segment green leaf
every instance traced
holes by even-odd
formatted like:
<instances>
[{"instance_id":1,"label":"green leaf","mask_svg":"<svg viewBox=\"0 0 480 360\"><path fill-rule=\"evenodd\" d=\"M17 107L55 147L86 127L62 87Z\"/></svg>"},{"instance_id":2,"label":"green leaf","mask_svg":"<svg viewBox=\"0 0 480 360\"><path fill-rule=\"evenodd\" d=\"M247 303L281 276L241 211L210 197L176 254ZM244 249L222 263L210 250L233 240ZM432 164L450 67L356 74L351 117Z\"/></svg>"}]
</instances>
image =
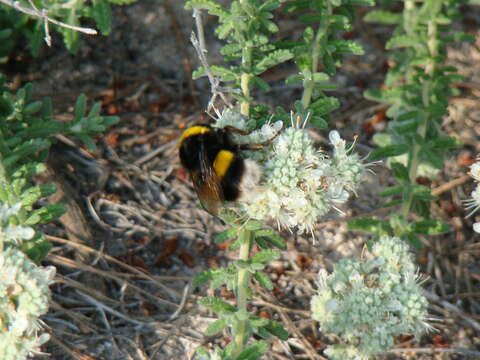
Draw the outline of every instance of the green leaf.
<instances>
[{"instance_id":1,"label":"green leaf","mask_svg":"<svg viewBox=\"0 0 480 360\"><path fill-rule=\"evenodd\" d=\"M42 172L46 170L46 165L42 163L38 162L29 162L29 163L21 165L20 167L16 168L14 172L12 173L12 177L13 179L18 178L29 178Z\"/></svg>"},{"instance_id":2,"label":"green leaf","mask_svg":"<svg viewBox=\"0 0 480 360\"><path fill-rule=\"evenodd\" d=\"M118 5L124 5L131 4L137 1L138 0L107 0L111 3Z\"/></svg>"},{"instance_id":3,"label":"green leaf","mask_svg":"<svg viewBox=\"0 0 480 360\"><path fill-rule=\"evenodd\" d=\"M422 249L422 245L421 241L415 234L411 233L407 233L402 237L406 237L406 238L415 248L419 250Z\"/></svg>"},{"instance_id":4,"label":"green leaf","mask_svg":"<svg viewBox=\"0 0 480 360\"><path fill-rule=\"evenodd\" d=\"M251 315L248 317L250 324L254 327L262 327L268 324L269 322L269 320L265 318L256 316L255 315Z\"/></svg>"},{"instance_id":5,"label":"green leaf","mask_svg":"<svg viewBox=\"0 0 480 360\"><path fill-rule=\"evenodd\" d=\"M206 74L204 67L200 66L192 72L192 79L195 80L196 80L207 75Z\"/></svg>"},{"instance_id":6,"label":"green leaf","mask_svg":"<svg viewBox=\"0 0 480 360\"><path fill-rule=\"evenodd\" d=\"M282 250L286 250L287 248L286 241L272 229L261 229L254 232L255 239L256 238L262 239L259 241L265 241L272 245L273 246Z\"/></svg>"},{"instance_id":7,"label":"green leaf","mask_svg":"<svg viewBox=\"0 0 480 360\"><path fill-rule=\"evenodd\" d=\"M36 101L29 104L24 107L23 112L26 115L30 115L35 113L39 111L42 107L43 106L43 102L41 101Z\"/></svg>"},{"instance_id":8,"label":"green leaf","mask_svg":"<svg viewBox=\"0 0 480 360\"><path fill-rule=\"evenodd\" d=\"M404 190L404 186L392 186L394 187L390 187L381 192L380 193L379 195L383 197L388 197L402 194Z\"/></svg>"},{"instance_id":9,"label":"green leaf","mask_svg":"<svg viewBox=\"0 0 480 360\"><path fill-rule=\"evenodd\" d=\"M263 341L259 341L248 345L239 355L236 359L237 360L255 360L260 359L261 356L267 352L269 348L269 344Z\"/></svg>"},{"instance_id":10,"label":"green leaf","mask_svg":"<svg viewBox=\"0 0 480 360\"><path fill-rule=\"evenodd\" d=\"M285 83L288 84L302 83L303 81L303 76L300 74L291 74L293 75L289 75L285 80Z\"/></svg>"},{"instance_id":11,"label":"green leaf","mask_svg":"<svg viewBox=\"0 0 480 360\"><path fill-rule=\"evenodd\" d=\"M210 324L206 330L205 333L206 336L211 336L216 334L224 329L228 324L227 319L223 318L218 320L217 320Z\"/></svg>"},{"instance_id":12,"label":"green leaf","mask_svg":"<svg viewBox=\"0 0 480 360\"><path fill-rule=\"evenodd\" d=\"M271 52L259 61L254 68L254 71L257 76L268 69L273 67L294 57L291 51L285 49L281 49L277 50Z\"/></svg>"},{"instance_id":13,"label":"green leaf","mask_svg":"<svg viewBox=\"0 0 480 360\"><path fill-rule=\"evenodd\" d=\"M239 44L229 44L225 45L221 48L220 53L223 55L231 55L238 52L242 51L242 46Z\"/></svg>"},{"instance_id":14,"label":"green leaf","mask_svg":"<svg viewBox=\"0 0 480 360\"><path fill-rule=\"evenodd\" d=\"M43 22L38 21L35 26L32 32L32 34L30 38L29 45L31 53L34 57L38 57L44 40L44 26Z\"/></svg>"},{"instance_id":15,"label":"green leaf","mask_svg":"<svg viewBox=\"0 0 480 360\"><path fill-rule=\"evenodd\" d=\"M409 150L409 146L405 144L393 144L395 145L390 145L374 149L369 155L368 158L369 161L373 161L385 158L401 155L408 152Z\"/></svg>"},{"instance_id":16,"label":"green leaf","mask_svg":"<svg viewBox=\"0 0 480 360\"><path fill-rule=\"evenodd\" d=\"M312 127L319 129L326 129L328 128L328 124L326 120L319 116L313 116L309 122Z\"/></svg>"},{"instance_id":17,"label":"green leaf","mask_svg":"<svg viewBox=\"0 0 480 360\"><path fill-rule=\"evenodd\" d=\"M110 33L111 29L112 14L110 4L105 0L93 0L93 14L92 14L97 26L102 34L103 35L107 35Z\"/></svg>"},{"instance_id":18,"label":"green leaf","mask_svg":"<svg viewBox=\"0 0 480 360\"><path fill-rule=\"evenodd\" d=\"M45 139L34 139L23 144L13 151L7 156L3 159L3 164L7 169L22 159L24 159L31 155L32 155L41 151L49 148L51 144L49 140Z\"/></svg>"},{"instance_id":19,"label":"green leaf","mask_svg":"<svg viewBox=\"0 0 480 360\"><path fill-rule=\"evenodd\" d=\"M29 215L24 224L27 225L34 225L47 223L52 221L58 218L66 212L67 208L62 204L49 204L39 209L32 211Z\"/></svg>"},{"instance_id":20,"label":"green leaf","mask_svg":"<svg viewBox=\"0 0 480 360\"><path fill-rule=\"evenodd\" d=\"M390 162L390 167L395 178L399 180L399 181L403 181L408 183L410 181L409 176L408 169L402 164L398 162Z\"/></svg>"},{"instance_id":21,"label":"green leaf","mask_svg":"<svg viewBox=\"0 0 480 360\"><path fill-rule=\"evenodd\" d=\"M375 0L343 0L343 2L350 5L359 6L375 6Z\"/></svg>"},{"instance_id":22,"label":"green leaf","mask_svg":"<svg viewBox=\"0 0 480 360\"><path fill-rule=\"evenodd\" d=\"M381 10L373 10L367 13L367 14L363 19L367 22L372 22L386 24L397 24L401 22L402 20L402 15L399 13L394 13L389 11Z\"/></svg>"},{"instance_id":23,"label":"green leaf","mask_svg":"<svg viewBox=\"0 0 480 360\"><path fill-rule=\"evenodd\" d=\"M274 321L269 320L268 324L264 327L268 332L277 337L281 340L285 341L288 339L289 335L288 333L281 324Z\"/></svg>"},{"instance_id":24,"label":"green leaf","mask_svg":"<svg viewBox=\"0 0 480 360\"><path fill-rule=\"evenodd\" d=\"M313 81L316 83L326 82L330 80L330 76L328 74L321 72L315 72L312 77Z\"/></svg>"},{"instance_id":25,"label":"green leaf","mask_svg":"<svg viewBox=\"0 0 480 360\"><path fill-rule=\"evenodd\" d=\"M69 51L74 54L78 51L79 47L79 32L72 29L64 28L62 26L61 30L63 34L64 40L65 45L68 50ZM78 17L76 11L78 9L74 6L68 9L68 14L66 22L70 25L77 26L79 25Z\"/></svg>"},{"instance_id":26,"label":"green leaf","mask_svg":"<svg viewBox=\"0 0 480 360\"><path fill-rule=\"evenodd\" d=\"M271 11L277 9L281 4L281 2L277 0L266 0L268 1L264 1L263 4L260 5L258 9L260 12L267 11Z\"/></svg>"},{"instance_id":27,"label":"green leaf","mask_svg":"<svg viewBox=\"0 0 480 360\"><path fill-rule=\"evenodd\" d=\"M80 94L82 95L79 95L76 101L75 108L74 121L79 121L85 116L87 103L86 95L84 94Z\"/></svg>"},{"instance_id":28,"label":"green leaf","mask_svg":"<svg viewBox=\"0 0 480 360\"><path fill-rule=\"evenodd\" d=\"M234 27L232 22L228 22L218 26L215 30L215 34L217 35L220 40L225 39L234 28Z\"/></svg>"},{"instance_id":29,"label":"green leaf","mask_svg":"<svg viewBox=\"0 0 480 360\"><path fill-rule=\"evenodd\" d=\"M364 50L362 46L359 44L353 41L349 40L334 40L336 41L331 41L327 44L332 45L336 48L335 49L336 53L343 54L353 54L360 55L364 54Z\"/></svg>"},{"instance_id":30,"label":"green leaf","mask_svg":"<svg viewBox=\"0 0 480 360\"><path fill-rule=\"evenodd\" d=\"M26 190L21 194L20 199L21 202L24 207L28 207L34 204L40 198L48 196L56 192L56 186L49 184L43 184L31 187Z\"/></svg>"},{"instance_id":31,"label":"green leaf","mask_svg":"<svg viewBox=\"0 0 480 360\"><path fill-rule=\"evenodd\" d=\"M416 222L410 225L412 231L416 233L420 233L426 235L436 235L444 233L450 231L450 226L446 223L440 220L432 219L427 219L429 220L424 220Z\"/></svg>"},{"instance_id":32,"label":"green leaf","mask_svg":"<svg viewBox=\"0 0 480 360\"><path fill-rule=\"evenodd\" d=\"M461 141L455 138L451 137L438 137L428 142L427 145L429 148L436 149L448 149L457 148L462 145Z\"/></svg>"},{"instance_id":33,"label":"green leaf","mask_svg":"<svg viewBox=\"0 0 480 360\"><path fill-rule=\"evenodd\" d=\"M215 312L220 313L234 313L237 309L232 305L226 302L219 298L215 297L206 297L208 298L203 298L198 301L199 304L208 308Z\"/></svg>"},{"instance_id":34,"label":"green leaf","mask_svg":"<svg viewBox=\"0 0 480 360\"><path fill-rule=\"evenodd\" d=\"M399 48L412 47L416 45L423 44L422 40L419 36L399 35L391 38L386 44L385 48L388 50L395 49Z\"/></svg>"},{"instance_id":35,"label":"green leaf","mask_svg":"<svg viewBox=\"0 0 480 360\"><path fill-rule=\"evenodd\" d=\"M195 8L196 9L212 11L215 11L222 7L213 0L190 0L185 3L185 9L190 10Z\"/></svg>"},{"instance_id":36,"label":"green leaf","mask_svg":"<svg viewBox=\"0 0 480 360\"><path fill-rule=\"evenodd\" d=\"M254 240L261 250L262 249L269 249L271 247L270 245L264 238L260 237L255 237L255 239Z\"/></svg>"},{"instance_id":37,"label":"green leaf","mask_svg":"<svg viewBox=\"0 0 480 360\"><path fill-rule=\"evenodd\" d=\"M218 243L222 243L231 239L235 237L238 233L237 228L230 228L226 230L219 233L214 236L214 242L218 244Z\"/></svg>"},{"instance_id":38,"label":"green leaf","mask_svg":"<svg viewBox=\"0 0 480 360\"><path fill-rule=\"evenodd\" d=\"M43 261L52 247L52 246L42 233L36 232L35 236L32 239L24 241L21 246L21 251L25 253L31 260L37 263Z\"/></svg>"},{"instance_id":39,"label":"green leaf","mask_svg":"<svg viewBox=\"0 0 480 360\"><path fill-rule=\"evenodd\" d=\"M353 219L348 222L348 230L357 230L367 232L378 233L382 231L387 227L389 227L388 223L378 220L370 218L361 218L357 219Z\"/></svg>"},{"instance_id":40,"label":"green leaf","mask_svg":"<svg viewBox=\"0 0 480 360\"><path fill-rule=\"evenodd\" d=\"M254 220L250 220L243 225L245 229L251 231L255 231L261 229L262 225L261 222Z\"/></svg>"},{"instance_id":41,"label":"green leaf","mask_svg":"<svg viewBox=\"0 0 480 360\"><path fill-rule=\"evenodd\" d=\"M308 107L314 110L316 116L327 114L333 111L338 108L339 108L340 104L338 99L334 97L322 97L312 103L312 104Z\"/></svg>"},{"instance_id":42,"label":"green leaf","mask_svg":"<svg viewBox=\"0 0 480 360\"><path fill-rule=\"evenodd\" d=\"M202 272L194 278L193 282L193 286L198 286L203 284L211 280L212 279L212 275L211 271L213 270L207 270Z\"/></svg>"},{"instance_id":43,"label":"green leaf","mask_svg":"<svg viewBox=\"0 0 480 360\"><path fill-rule=\"evenodd\" d=\"M1 30L0 31L0 40L4 40L10 37L13 32L13 30L9 28Z\"/></svg>"},{"instance_id":44,"label":"green leaf","mask_svg":"<svg viewBox=\"0 0 480 360\"><path fill-rule=\"evenodd\" d=\"M258 76L254 76L252 80L262 91L267 92L271 89L268 83L259 77Z\"/></svg>"},{"instance_id":45,"label":"green leaf","mask_svg":"<svg viewBox=\"0 0 480 360\"><path fill-rule=\"evenodd\" d=\"M264 265L273 260L275 260L279 258L280 257L280 253L278 251L269 249L267 250L263 250L257 253L250 258L251 263L257 263L264 264Z\"/></svg>"},{"instance_id":46,"label":"green leaf","mask_svg":"<svg viewBox=\"0 0 480 360\"><path fill-rule=\"evenodd\" d=\"M254 274L254 278L258 281L261 286L268 290L273 290L273 284L268 276L265 272L261 271L256 271Z\"/></svg>"}]
</instances>

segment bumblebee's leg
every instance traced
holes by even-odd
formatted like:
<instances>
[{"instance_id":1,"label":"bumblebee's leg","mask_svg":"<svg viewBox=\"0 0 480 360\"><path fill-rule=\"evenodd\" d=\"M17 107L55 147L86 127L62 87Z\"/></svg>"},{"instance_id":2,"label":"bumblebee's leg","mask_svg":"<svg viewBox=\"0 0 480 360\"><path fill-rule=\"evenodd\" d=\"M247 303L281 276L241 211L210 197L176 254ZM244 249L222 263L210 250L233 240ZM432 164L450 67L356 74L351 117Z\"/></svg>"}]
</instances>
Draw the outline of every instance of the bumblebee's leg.
<instances>
[{"instance_id":1,"label":"bumblebee's leg","mask_svg":"<svg viewBox=\"0 0 480 360\"><path fill-rule=\"evenodd\" d=\"M273 137L264 142L255 144L240 144L239 147L240 150L260 150L267 146L268 145L278 136L280 132L277 132Z\"/></svg>"},{"instance_id":2,"label":"bumblebee's leg","mask_svg":"<svg viewBox=\"0 0 480 360\"><path fill-rule=\"evenodd\" d=\"M265 142L267 143L255 144L242 144L238 145L239 149L242 150L260 150L264 148L270 142Z\"/></svg>"},{"instance_id":3,"label":"bumblebee's leg","mask_svg":"<svg viewBox=\"0 0 480 360\"><path fill-rule=\"evenodd\" d=\"M230 125L228 125L223 128L223 129L227 130L227 131L241 135L248 135L252 132L250 131L242 130Z\"/></svg>"}]
</instances>

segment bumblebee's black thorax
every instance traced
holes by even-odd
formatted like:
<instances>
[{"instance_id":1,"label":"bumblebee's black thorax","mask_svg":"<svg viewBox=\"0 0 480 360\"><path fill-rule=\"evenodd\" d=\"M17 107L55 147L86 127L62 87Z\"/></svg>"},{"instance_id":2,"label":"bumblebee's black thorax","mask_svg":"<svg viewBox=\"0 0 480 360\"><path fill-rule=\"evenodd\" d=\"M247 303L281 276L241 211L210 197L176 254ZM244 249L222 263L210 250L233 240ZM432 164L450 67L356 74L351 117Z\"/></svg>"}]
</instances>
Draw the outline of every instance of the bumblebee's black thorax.
<instances>
[{"instance_id":1,"label":"bumblebee's black thorax","mask_svg":"<svg viewBox=\"0 0 480 360\"><path fill-rule=\"evenodd\" d=\"M197 179L197 187L209 186L208 181L214 181L218 182L221 189L221 200L232 201L236 200L240 194L240 183L245 170L245 166L244 161L239 153L239 148L233 140L228 130L222 129L213 129L205 125L191 127L186 130L179 141L179 154L182 165L186 169ZM212 171L216 177L209 176Z\"/></svg>"}]
</instances>

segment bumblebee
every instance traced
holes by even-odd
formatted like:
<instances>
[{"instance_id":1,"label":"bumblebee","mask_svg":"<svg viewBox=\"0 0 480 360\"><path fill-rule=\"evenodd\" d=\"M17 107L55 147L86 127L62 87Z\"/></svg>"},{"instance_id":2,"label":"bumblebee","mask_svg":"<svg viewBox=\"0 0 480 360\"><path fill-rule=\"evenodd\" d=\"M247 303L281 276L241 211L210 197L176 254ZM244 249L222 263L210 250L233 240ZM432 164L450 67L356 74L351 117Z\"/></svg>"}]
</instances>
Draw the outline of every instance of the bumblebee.
<instances>
[{"instance_id":1,"label":"bumblebee","mask_svg":"<svg viewBox=\"0 0 480 360\"><path fill-rule=\"evenodd\" d=\"M189 172L192 182L203 208L213 215L217 215L219 207L225 202L240 201L245 200L252 196L261 176L260 166L254 161L249 159L243 159L240 153L241 150L257 150L263 148L264 144L249 144L239 145L233 141L232 132L244 135L249 133L230 126L223 128L215 129L208 125L195 125L185 130L181 136L178 144L181 163L184 168Z\"/></svg>"}]
</instances>

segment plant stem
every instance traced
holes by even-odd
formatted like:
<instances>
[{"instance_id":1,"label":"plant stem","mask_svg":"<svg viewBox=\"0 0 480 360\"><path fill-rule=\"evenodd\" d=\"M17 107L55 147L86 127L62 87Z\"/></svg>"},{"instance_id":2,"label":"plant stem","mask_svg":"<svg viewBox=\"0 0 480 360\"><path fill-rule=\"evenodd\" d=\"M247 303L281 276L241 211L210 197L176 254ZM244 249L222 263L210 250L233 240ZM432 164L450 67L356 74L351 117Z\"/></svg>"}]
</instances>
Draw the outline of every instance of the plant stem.
<instances>
[{"instance_id":1,"label":"plant stem","mask_svg":"<svg viewBox=\"0 0 480 360\"><path fill-rule=\"evenodd\" d=\"M250 272L246 269L241 269L238 271L237 288L237 310L240 314L245 315L247 314L247 297L250 278ZM238 356L243 350L247 340L247 319L239 320L238 326L234 335L235 348L234 355ZM251 242L251 232L248 230L242 230L238 235L241 243L239 251L239 260L247 261L249 257Z\"/></svg>"},{"instance_id":2,"label":"plant stem","mask_svg":"<svg viewBox=\"0 0 480 360\"><path fill-rule=\"evenodd\" d=\"M428 23L428 37L427 44L431 59L425 68L425 73L428 77L422 85L422 100L424 109L431 105L431 92L432 78L435 72L435 59L438 54L437 25L432 19ZM410 185L414 185L416 182L417 175L420 162L420 157L421 145L414 143L409 164L409 179ZM423 139L425 138L430 120L430 115L426 111L423 120L418 127L417 134ZM401 213L406 220L407 217L409 212L410 212L413 200L413 194L410 189L408 196L407 201L404 201L402 206Z\"/></svg>"},{"instance_id":3,"label":"plant stem","mask_svg":"<svg viewBox=\"0 0 480 360\"><path fill-rule=\"evenodd\" d=\"M247 316L247 296L250 278L250 274L247 269L240 269L238 272L236 293L237 299L237 312L243 316ZM238 321L238 325L234 331L234 338L233 340L235 345L233 354L236 358L243 350L247 341L247 319L242 319ZM247 261L249 257L251 242L251 231L243 229L239 233L240 246L239 253L239 261ZM241 74L240 83L242 93L246 98L250 98L250 89L249 85L251 77L251 74L244 72ZM242 51L242 67L245 69L250 69L252 64L252 47L245 46ZM241 114L248 117L250 114L250 103L248 99L241 102L240 107ZM246 4L249 0L240 0L240 4Z\"/></svg>"},{"instance_id":4,"label":"plant stem","mask_svg":"<svg viewBox=\"0 0 480 360\"><path fill-rule=\"evenodd\" d=\"M246 98L250 98L250 89L249 85L251 77L250 73L243 72L241 75L240 84L242 93ZM252 64L252 48L248 46L245 46L242 51L242 67L245 69L250 69ZM241 102L240 106L240 110L241 114L248 117L250 113L250 103L249 99L248 99ZM240 4L245 5L249 0L240 0Z\"/></svg>"},{"instance_id":5,"label":"plant stem","mask_svg":"<svg viewBox=\"0 0 480 360\"><path fill-rule=\"evenodd\" d=\"M304 89L301 100L302 104L305 109L310 105L311 100L315 83L313 80L313 74L318 71L318 65L320 56L322 53L322 49L323 41L327 34L328 30L329 23L329 19L332 14L331 4L327 0L327 9L326 13L322 17L316 34L314 40L311 52L311 57L312 65L310 71L302 71L305 78L304 83Z\"/></svg>"}]
</instances>

